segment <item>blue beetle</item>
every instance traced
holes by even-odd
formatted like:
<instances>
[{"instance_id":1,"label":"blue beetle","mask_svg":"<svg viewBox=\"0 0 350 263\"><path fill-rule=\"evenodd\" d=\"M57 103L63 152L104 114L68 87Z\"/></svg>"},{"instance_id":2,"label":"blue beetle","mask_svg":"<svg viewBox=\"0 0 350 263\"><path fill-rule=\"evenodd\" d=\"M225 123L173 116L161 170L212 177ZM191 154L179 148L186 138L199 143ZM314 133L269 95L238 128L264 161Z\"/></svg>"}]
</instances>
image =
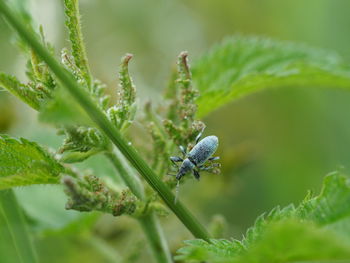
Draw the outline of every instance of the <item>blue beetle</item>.
<instances>
[{"instance_id":1,"label":"blue beetle","mask_svg":"<svg viewBox=\"0 0 350 263\"><path fill-rule=\"evenodd\" d=\"M215 135L205 137L201 141L200 139L202 135L203 129L196 138L195 146L191 149L189 153L186 153L184 146L180 146L180 149L184 156L184 158L179 157L175 156L170 157L170 160L176 165L177 162L182 162L176 175L176 179L179 180L187 173L192 171L193 175L198 181L200 177L199 170L209 170L215 167L219 166L219 164L215 163L205 167L205 163L209 160L210 161L218 160L220 157L212 157L216 150L218 146L218 139Z\"/></svg>"}]
</instances>

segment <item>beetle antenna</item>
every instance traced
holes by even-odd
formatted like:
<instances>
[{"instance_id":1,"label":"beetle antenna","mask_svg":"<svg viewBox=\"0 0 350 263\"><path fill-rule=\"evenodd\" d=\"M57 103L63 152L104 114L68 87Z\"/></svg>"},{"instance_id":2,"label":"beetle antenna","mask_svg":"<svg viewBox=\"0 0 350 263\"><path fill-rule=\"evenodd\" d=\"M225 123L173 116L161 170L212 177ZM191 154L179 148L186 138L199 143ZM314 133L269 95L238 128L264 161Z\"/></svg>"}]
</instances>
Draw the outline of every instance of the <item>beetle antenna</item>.
<instances>
[{"instance_id":1,"label":"beetle antenna","mask_svg":"<svg viewBox=\"0 0 350 263\"><path fill-rule=\"evenodd\" d=\"M177 183L175 193L175 197L174 204L178 203L177 202L179 191L179 184L180 180L178 180Z\"/></svg>"}]
</instances>

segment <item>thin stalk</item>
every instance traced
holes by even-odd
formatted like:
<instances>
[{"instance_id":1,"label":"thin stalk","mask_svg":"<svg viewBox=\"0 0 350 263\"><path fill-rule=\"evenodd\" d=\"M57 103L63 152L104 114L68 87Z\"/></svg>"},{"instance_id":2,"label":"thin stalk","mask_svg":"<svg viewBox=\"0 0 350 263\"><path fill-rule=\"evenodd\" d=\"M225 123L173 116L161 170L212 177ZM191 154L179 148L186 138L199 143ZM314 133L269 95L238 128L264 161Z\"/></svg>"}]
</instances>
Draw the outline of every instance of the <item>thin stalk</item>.
<instances>
[{"instance_id":1,"label":"thin stalk","mask_svg":"<svg viewBox=\"0 0 350 263\"><path fill-rule=\"evenodd\" d=\"M154 214L152 213L139 218L137 218L148 240L152 251L154 256L159 263L171 263L172 261L170 252L162 230L158 221ZM144 189L139 179L122 161L123 160L121 156L117 156L118 153L114 152L106 152L105 156L109 159L120 175L125 183L136 196L141 199L145 199Z\"/></svg>"},{"instance_id":2,"label":"thin stalk","mask_svg":"<svg viewBox=\"0 0 350 263\"><path fill-rule=\"evenodd\" d=\"M21 263L37 263L38 261L37 255L31 239L27 224L22 210L18 203L15 195L12 190L2 190L0 193L0 252L1 262L6 263L16 262Z\"/></svg>"},{"instance_id":3,"label":"thin stalk","mask_svg":"<svg viewBox=\"0 0 350 263\"><path fill-rule=\"evenodd\" d=\"M75 62L77 66L81 71L90 89L91 87L91 75L87 57L84 43L83 38L81 23L79 9L79 0L65 0L65 11L67 19L66 20L66 24L69 30L69 36L72 47L72 54L74 58Z\"/></svg>"},{"instance_id":4,"label":"thin stalk","mask_svg":"<svg viewBox=\"0 0 350 263\"><path fill-rule=\"evenodd\" d=\"M109 244L104 240L101 238L94 236L87 238L86 241L103 256L106 261L106 262L111 263L119 262L123 262L122 260L122 256Z\"/></svg>"},{"instance_id":5,"label":"thin stalk","mask_svg":"<svg viewBox=\"0 0 350 263\"><path fill-rule=\"evenodd\" d=\"M120 176L123 180L125 184L129 187L132 193L141 200L145 198L145 194L144 191L143 186L139 178L127 167L123 164L123 159L126 160L118 153L116 149L113 153L109 151L105 153L105 155L110 161L118 172Z\"/></svg>"},{"instance_id":6,"label":"thin stalk","mask_svg":"<svg viewBox=\"0 0 350 263\"><path fill-rule=\"evenodd\" d=\"M159 263L160 262L164 262L172 263L171 255L169 250L168 245L163 232L158 221L157 217L152 213L138 219L142 227L152 249L153 254Z\"/></svg>"},{"instance_id":7,"label":"thin stalk","mask_svg":"<svg viewBox=\"0 0 350 263\"><path fill-rule=\"evenodd\" d=\"M93 101L85 90L81 88L74 78L73 75L60 65L56 60L26 27L19 17L17 17L13 11L9 9L4 0L0 0L0 11L18 33L27 43L47 64L51 70L56 76L61 83L84 109L90 117L97 125L116 146L120 151L144 178L151 187L156 191L166 204L175 214L180 220L195 237L207 240L209 239L209 235L206 230L181 202L174 203L175 197L169 189L158 177L155 173L141 157L135 149L125 140L117 129L113 125Z\"/></svg>"}]
</instances>

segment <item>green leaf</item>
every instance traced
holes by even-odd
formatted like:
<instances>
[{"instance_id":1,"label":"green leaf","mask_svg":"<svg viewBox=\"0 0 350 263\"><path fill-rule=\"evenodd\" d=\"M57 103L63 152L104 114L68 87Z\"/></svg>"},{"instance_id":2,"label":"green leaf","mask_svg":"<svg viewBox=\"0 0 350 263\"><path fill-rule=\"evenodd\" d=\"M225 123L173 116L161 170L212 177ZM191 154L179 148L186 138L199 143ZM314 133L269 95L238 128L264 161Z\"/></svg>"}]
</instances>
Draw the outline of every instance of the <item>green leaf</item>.
<instances>
[{"instance_id":1,"label":"green leaf","mask_svg":"<svg viewBox=\"0 0 350 263\"><path fill-rule=\"evenodd\" d=\"M242 241L243 245L247 248L257 240L258 240L269 224L290 218L293 218L295 213L295 209L294 205L290 205L282 209L279 206L275 208L269 213L266 215L265 213L258 217L255 222L253 226L248 229L245 236Z\"/></svg>"},{"instance_id":2,"label":"green leaf","mask_svg":"<svg viewBox=\"0 0 350 263\"><path fill-rule=\"evenodd\" d=\"M242 251L244 248L240 242L235 240L215 239L211 239L210 243L206 241L198 239L185 241L186 246L181 248L177 251L178 255L174 258L177 260L184 260L192 262L227 262L232 261L233 257Z\"/></svg>"},{"instance_id":3,"label":"green leaf","mask_svg":"<svg viewBox=\"0 0 350 263\"><path fill-rule=\"evenodd\" d=\"M200 262L207 259L211 262L236 262L237 257L243 257L238 262L289 262L293 260L343 259L345 256L350 260L350 239L345 240L350 234L350 180L347 176L343 175L338 172L335 172L325 177L322 190L319 196L311 197L309 194L302 203L297 207L290 205L282 209L278 207L274 208L270 213L261 215L252 227L248 229L246 234L241 242L234 240L230 241L226 240L211 240L211 244L201 240L192 240L184 242L187 246L180 249L178 259L185 260L192 260Z\"/></svg>"},{"instance_id":4,"label":"green leaf","mask_svg":"<svg viewBox=\"0 0 350 263\"><path fill-rule=\"evenodd\" d=\"M298 208L296 212L297 216L302 219L311 220L319 225L324 226L329 229L331 229L349 240L350 240L350 179L336 172L329 174L324 180L323 187L320 195L314 198L307 197Z\"/></svg>"},{"instance_id":5,"label":"green leaf","mask_svg":"<svg viewBox=\"0 0 350 263\"><path fill-rule=\"evenodd\" d=\"M27 104L33 108L37 110L40 108L40 101L37 95L37 92L33 90L30 86L20 83L17 78L13 76L10 76L0 72L0 87L4 88Z\"/></svg>"},{"instance_id":6,"label":"green leaf","mask_svg":"<svg viewBox=\"0 0 350 263\"><path fill-rule=\"evenodd\" d=\"M18 200L22 204L26 204L22 207L28 217L29 217L31 222L33 222L33 228L41 233L44 231L59 231L76 221L82 221L85 215L75 211L68 211L65 209L65 205L67 198L63 190L63 185L33 185L33 186L13 189Z\"/></svg>"},{"instance_id":7,"label":"green leaf","mask_svg":"<svg viewBox=\"0 0 350 263\"><path fill-rule=\"evenodd\" d=\"M322 190L320 195L314 198L308 198L298 207L297 211L298 217L316 222L320 225L328 225L334 223L343 219L350 216L350 179L347 177L342 175L337 172L335 172L325 177Z\"/></svg>"},{"instance_id":8,"label":"green leaf","mask_svg":"<svg viewBox=\"0 0 350 263\"><path fill-rule=\"evenodd\" d=\"M186 246L178 250L177 260L184 260L187 262L203 262L222 263L226 262L239 263L271 263L275 262L282 263L310 260L341 260L350 259L350 241L346 241L328 229L321 228L310 222L303 222L295 220L283 220L268 225L266 229L259 239L250 249L246 250L242 244L235 240L215 239L210 240L210 243L202 240L195 240L185 241Z\"/></svg>"},{"instance_id":9,"label":"green leaf","mask_svg":"<svg viewBox=\"0 0 350 263\"><path fill-rule=\"evenodd\" d=\"M325 177L320 195L312 198L309 194L299 206L295 208L293 204L281 209L278 206L266 215L264 214L257 219L253 227L249 228L244 239L242 241L245 247L250 247L262 234L270 223L288 219L308 220L313 222L320 226L329 226L334 223L342 220L350 216L350 186L348 177L337 172L333 172ZM342 226L346 229L345 225Z\"/></svg>"},{"instance_id":10,"label":"green leaf","mask_svg":"<svg viewBox=\"0 0 350 263\"><path fill-rule=\"evenodd\" d=\"M218 108L232 101L263 89L269 88L289 86L345 88L350 89L350 71L349 64L345 64L340 57L333 53L322 50L307 47L303 45L255 37L244 37L239 36L229 38L224 41L215 47L196 62L192 68L193 76L193 83L200 92L201 96L197 99L198 107L198 117L203 117Z\"/></svg>"},{"instance_id":11,"label":"green leaf","mask_svg":"<svg viewBox=\"0 0 350 263\"><path fill-rule=\"evenodd\" d=\"M70 152L64 153L60 159L61 162L68 163L75 163L84 161L88 159L88 158L101 152L101 150L97 149L93 149L86 152Z\"/></svg>"},{"instance_id":12,"label":"green leaf","mask_svg":"<svg viewBox=\"0 0 350 263\"><path fill-rule=\"evenodd\" d=\"M3 191L0 191L0 247L1 263L11 263L15 262L22 263L33 263L37 262L36 256L28 231L26 223L24 218L23 213L17 202L16 198L11 190L7 190Z\"/></svg>"},{"instance_id":13,"label":"green leaf","mask_svg":"<svg viewBox=\"0 0 350 263\"><path fill-rule=\"evenodd\" d=\"M310 260L350 260L350 243L345 241L329 230L319 228L319 227L309 222L303 222L292 220L287 220L276 223L269 226L256 244L251 249L244 253L236 259L228 262L243 263L249 262L250 263L292 262Z\"/></svg>"},{"instance_id":14,"label":"green leaf","mask_svg":"<svg viewBox=\"0 0 350 263\"><path fill-rule=\"evenodd\" d=\"M35 143L22 138L18 140L5 135L0 135L0 190L13 187L36 184L54 184L59 183L59 174L67 170L60 164L49 154L45 150Z\"/></svg>"}]
</instances>

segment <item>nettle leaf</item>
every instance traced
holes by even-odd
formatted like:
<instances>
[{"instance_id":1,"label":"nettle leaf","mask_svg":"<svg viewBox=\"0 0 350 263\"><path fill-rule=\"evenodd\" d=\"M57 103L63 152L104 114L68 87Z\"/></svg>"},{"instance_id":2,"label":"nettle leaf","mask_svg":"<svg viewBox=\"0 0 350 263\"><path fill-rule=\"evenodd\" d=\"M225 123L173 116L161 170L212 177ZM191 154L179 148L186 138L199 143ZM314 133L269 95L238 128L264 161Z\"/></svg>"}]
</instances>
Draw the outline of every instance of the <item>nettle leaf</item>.
<instances>
[{"instance_id":1,"label":"nettle leaf","mask_svg":"<svg viewBox=\"0 0 350 263\"><path fill-rule=\"evenodd\" d=\"M347 177L338 173L339 172L335 172L325 177L322 190L320 195L314 198L306 198L301 204L298 208L296 212L298 217L316 222L320 225L328 225L344 219L350 216L350 179Z\"/></svg>"},{"instance_id":2,"label":"nettle leaf","mask_svg":"<svg viewBox=\"0 0 350 263\"><path fill-rule=\"evenodd\" d=\"M264 213L257 218L253 226L248 229L242 241L242 245L243 244L245 248L247 248L257 240L258 240L269 224L283 220L289 218L293 218L295 213L295 209L294 205L290 205L286 207L281 209L279 206L275 208L270 212L267 214Z\"/></svg>"},{"instance_id":3,"label":"nettle leaf","mask_svg":"<svg viewBox=\"0 0 350 263\"><path fill-rule=\"evenodd\" d=\"M342 221L348 219L350 216L350 185L348 177L338 172L333 172L325 177L320 195L312 198L309 194L302 203L297 207L290 205L282 209L278 207L274 208L268 215L262 214L251 228L249 228L242 242L245 247L248 248L257 241L270 223L276 222L287 219L297 219L303 221L310 221L321 227L327 227L329 228L338 221ZM343 230L350 230L350 225L342 224ZM341 232L339 228L337 232ZM349 220L346 221L350 224Z\"/></svg>"},{"instance_id":4,"label":"nettle leaf","mask_svg":"<svg viewBox=\"0 0 350 263\"><path fill-rule=\"evenodd\" d=\"M209 243L202 240L195 240L185 241L186 246L178 250L179 255L175 259L191 262L231 263L254 263L289 262L311 260L331 260L340 259L338 260L350 259L350 241L346 241L340 238L336 234L329 230L321 228L310 222L303 222L288 219L269 224L265 232L261 235L259 239L250 249L246 250L242 244L235 240L213 239Z\"/></svg>"},{"instance_id":5,"label":"nettle leaf","mask_svg":"<svg viewBox=\"0 0 350 263\"><path fill-rule=\"evenodd\" d=\"M350 259L350 242L346 242L334 233L329 230L319 227L309 222L302 222L295 220L289 220L285 221L281 221L276 223L270 224L264 233L256 243L248 250L242 254L237 258L226 262L243 263L249 262L250 263L293 262L311 260L341 260Z\"/></svg>"},{"instance_id":6,"label":"nettle leaf","mask_svg":"<svg viewBox=\"0 0 350 263\"><path fill-rule=\"evenodd\" d=\"M244 248L240 242L236 240L215 239L211 239L210 243L206 241L198 239L193 240L188 240L183 242L187 245L181 248L177 251L178 255L174 258L177 260L182 260L198 262L227 262L233 259L237 254L241 252Z\"/></svg>"},{"instance_id":7,"label":"nettle leaf","mask_svg":"<svg viewBox=\"0 0 350 263\"><path fill-rule=\"evenodd\" d=\"M37 94L31 87L20 82L16 77L5 74L0 72L0 87L4 88L27 104L33 108L37 110L40 108L40 100L37 95Z\"/></svg>"},{"instance_id":8,"label":"nettle leaf","mask_svg":"<svg viewBox=\"0 0 350 263\"><path fill-rule=\"evenodd\" d=\"M13 187L37 184L55 184L59 183L59 174L66 171L66 169L41 147L37 144L29 141L22 138L18 140L5 135L0 135L0 190Z\"/></svg>"},{"instance_id":9,"label":"nettle leaf","mask_svg":"<svg viewBox=\"0 0 350 263\"><path fill-rule=\"evenodd\" d=\"M322 50L310 48L303 45L255 37L238 37L230 37L215 47L205 55L195 62L192 68L193 76L193 83L200 92L201 96L197 99L198 107L198 117L202 117L225 104L242 97L263 89L286 86L293 86L346 88L350 89L350 67L338 56L334 53Z\"/></svg>"},{"instance_id":10,"label":"nettle leaf","mask_svg":"<svg viewBox=\"0 0 350 263\"><path fill-rule=\"evenodd\" d=\"M315 197L308 195L302 203L297 207L290 205L282 209L279 207L274 208L270 213L261 215L252 227L248 229L246 234L242 241L215 240L210 243L200 240L190 241L186 241L186 246L178 251L180 260L191 260L198 263L206 257L211 257L210 262L235 262L241 257L238 262L254 262L256 256L256 262L287 262L293 260L341 259L345 258L350 259L350 240L344 241L343 236L350 236L350 185L348 177L337 172L335 172L325 177L322 190L320 195Z\"/></svg>"},{"instance_id":11,"label":"nettle leaf","mask_svg":"<svg viewBox=\"0 0 350 263\"><path fill-rule=\"evenodd\" d=\"M74 211L68 211L64 209L67 198L63 190L63 186L58 184L59 185L33 185L30 187L23 187L14 189L14 192L20 204L24 204L23 209L27 217L29 217L32 223L32 229L39 232L41 234L48 231L59 231L76 221L78 222L84 219L85 214Z\"/></svg>"}]
</instances>

